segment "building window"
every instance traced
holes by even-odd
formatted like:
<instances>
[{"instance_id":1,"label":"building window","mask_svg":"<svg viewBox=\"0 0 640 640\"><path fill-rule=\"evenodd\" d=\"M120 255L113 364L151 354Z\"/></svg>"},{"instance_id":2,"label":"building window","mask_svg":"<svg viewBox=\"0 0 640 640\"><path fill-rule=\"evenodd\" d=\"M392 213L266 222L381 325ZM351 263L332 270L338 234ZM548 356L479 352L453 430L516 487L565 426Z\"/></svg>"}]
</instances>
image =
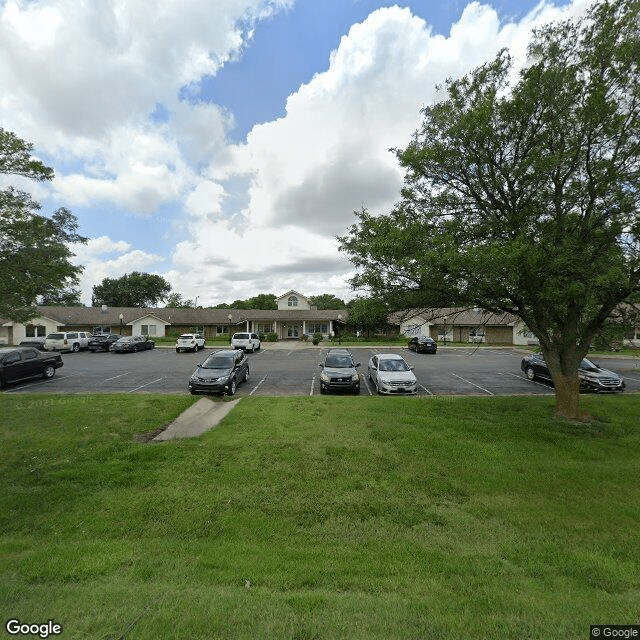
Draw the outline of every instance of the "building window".
<instances>
[{"instance_id":1,"label":"building window","mask_svg":"<svg viewBox=\"0 0 640 640\"><path fill-rule=\"evenodd\" d=\"M153 336L157 335L156 331L157 327L156 325L141 325L141 327L142 335L149 336Z\"/></svg>"},{"instance_id":2,"label":"building window","mask_svg":"<svg viewBox=\"0 0 640 640\"><path fill-rule=\"evenodd\" d=\"M228 334L229 332L229 326L227 325L219 325L217 326L216 327L216 334Z\"/></svg>"},{"instance_id":3,"label":"building window","mask_svg":"<svg viewBox=\"0 0 640 640\"><path fill-rule=\"evenodd\" d=\"M260 333L269 333L273 332L273 325L270 323L262 324L258 323L257 326L257 332Z\"/></svg>"},{"instance_id":4,"label":"building window","mask_svg":"<svg viewBox=\"0 0 640 640\"><path fill-rule=\"evenodd\" d=\"M100 334L110 334L111 332L111 327L109 326L94 326L92 330L93 335Z\"/></svg>"},{"instance_id":5,"label":"building window","mask_svg":"<svg viewBox=\"0 0 640 640\"><path fill-rule=\"evenodd\" d=\"M313 334L316 333L328 334L328 323L307 323L307 333Z\"/></svg>"},{"instance_id":6,"label":"building window","mask_svg":"<svg viewBox=\"0 0 640 640\"><path fill-rule=\"evenodd\" d=\"M297 307L298 305L298 298L295 296L290 296L288 299L287 303L289 307Z\"/></svg>"},{"instance_id":7,"label":"building window","mask_svg":"<svg viewBox=\"0 0 640 640\"><path fill-rule=\"evenodd\" d=\"M26 325L26 337L46 337L46 327L41 325Z\"/></svg>"}]
</instances>

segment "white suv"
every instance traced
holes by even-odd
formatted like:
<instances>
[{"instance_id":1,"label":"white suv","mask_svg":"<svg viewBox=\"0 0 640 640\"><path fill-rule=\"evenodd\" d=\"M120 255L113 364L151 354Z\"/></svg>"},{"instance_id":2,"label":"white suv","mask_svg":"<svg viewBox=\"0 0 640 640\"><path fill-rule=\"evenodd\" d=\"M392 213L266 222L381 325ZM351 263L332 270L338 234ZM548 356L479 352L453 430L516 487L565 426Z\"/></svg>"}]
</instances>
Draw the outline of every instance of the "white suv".
<instances>
[{"instance_id":1,"label":"white suv","mask_svg":"<svg viewBox=\"0 0 640 640\"><path fill-rule=\"evenodd\" d=\"M77 352L83 349L88 349L91 334L88 332L81 331L77 332L59 332L48 334L45 339L44 346L46 351L67 351Z\"/></svg>"},{"instance_id":2,"label":"white suv","mask_svg":"<svg viewBox=\"0 0 640 640\"><path fill-rule=\"evenodd\" d=\"M241 349L253 352L260 349L261 345L259 336L255 333L235 333L232 337L231 344L232 348Z\"/></svg>"},{"instance_id":3,"label":"white suv","mask_svg":"<svg viewBox=\"0 0 640 640\"><path fill-rule=\"evenodd\" d=\"M178 354L181 351L192 351L196 352L205 347L205 338L200 334L184 334L179 336L177 340L175 349Z\"/></svg>"}]
</instances>

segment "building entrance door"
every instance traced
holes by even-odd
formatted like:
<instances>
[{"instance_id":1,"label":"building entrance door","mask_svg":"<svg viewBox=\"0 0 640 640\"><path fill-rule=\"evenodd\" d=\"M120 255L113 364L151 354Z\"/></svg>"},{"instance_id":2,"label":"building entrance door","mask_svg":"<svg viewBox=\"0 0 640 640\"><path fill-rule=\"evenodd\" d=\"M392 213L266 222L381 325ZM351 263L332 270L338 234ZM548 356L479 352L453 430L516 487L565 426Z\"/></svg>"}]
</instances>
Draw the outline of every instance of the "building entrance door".
<instances>
[{"instance_id":1,"label":"building entrance door","mask_svg":"<svg viewBox=\"0 0 640 640\"><path fill-rule=\"evenodd\" d=\"M290 338L299 338L299 332L300 328L299 325L291 325L287 327L287 337Z\"/></svg>"}]
</instances>

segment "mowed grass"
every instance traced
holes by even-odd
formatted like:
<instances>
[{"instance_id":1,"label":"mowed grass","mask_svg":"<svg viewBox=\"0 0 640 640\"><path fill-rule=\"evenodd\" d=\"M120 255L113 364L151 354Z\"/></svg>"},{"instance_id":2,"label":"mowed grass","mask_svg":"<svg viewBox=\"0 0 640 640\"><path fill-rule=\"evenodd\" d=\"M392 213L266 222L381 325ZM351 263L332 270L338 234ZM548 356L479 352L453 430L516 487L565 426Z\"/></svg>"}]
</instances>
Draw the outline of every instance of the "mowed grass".
<instances>
[{"instance_id":1,"label":"mowed grass","mask_svg":"<svg viewBox=\"0 0 640 640\"><path fill-rule=\"evenodd\" d=\"M0 610L4 621L46 622L50 618L63 626L63 639L244 639L587 638L590 623L637 623L640 604L640 400L639 396L583 397L583 404L596 418L588 427L552 418L552 398L244 398L219 427L198 438L150 444L135 443L134 436L165 424L193 401L192 397L159 395L42 396L0 395Z\"/></svg>"}]
</instances>

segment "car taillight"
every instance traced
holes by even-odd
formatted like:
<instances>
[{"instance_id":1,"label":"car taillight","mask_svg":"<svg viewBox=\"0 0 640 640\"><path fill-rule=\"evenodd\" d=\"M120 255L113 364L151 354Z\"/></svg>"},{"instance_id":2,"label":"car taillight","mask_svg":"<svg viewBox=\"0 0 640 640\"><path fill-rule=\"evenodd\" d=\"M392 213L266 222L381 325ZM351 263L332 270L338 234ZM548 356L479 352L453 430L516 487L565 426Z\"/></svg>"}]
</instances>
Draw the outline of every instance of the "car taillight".
<instances>
[{"instance_id":1,"label":"car taillight","mask_svg":"<svg viewBox=\"0 0 640 640\"><path fill-rule=\"evenodd\" d=\"M63 344L66 345L68 344L68 340L66 339L64 339Z\"/></svg>"}]
</instances>

